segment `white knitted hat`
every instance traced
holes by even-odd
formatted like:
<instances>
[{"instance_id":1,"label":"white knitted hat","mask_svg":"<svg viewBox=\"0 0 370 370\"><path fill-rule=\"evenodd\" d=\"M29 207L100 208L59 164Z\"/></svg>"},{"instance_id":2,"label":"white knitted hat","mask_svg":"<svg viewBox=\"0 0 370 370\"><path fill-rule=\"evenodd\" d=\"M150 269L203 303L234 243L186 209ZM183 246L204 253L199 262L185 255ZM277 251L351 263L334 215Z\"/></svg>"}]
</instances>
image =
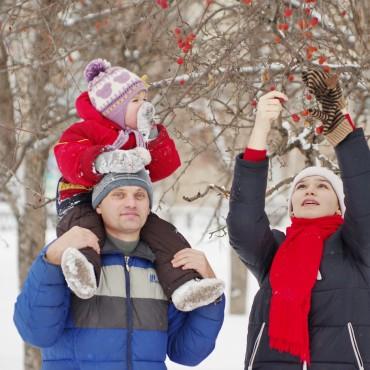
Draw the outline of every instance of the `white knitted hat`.
<instances>
[{"instance_id":1,"label":"white knitted hat","mask_svg":"<svg viewBox=\"0 0 370 370\"><path fill-rule=\"evenodd\" d=\"M292 209L292 195L294 191L296 184L301 180L306 177L313 176L319 176L324 178L329 181L333 188L337 196L339 203L340 209L343 216L345 212L343 185L342 181L335 173L328 169L324 167L312 166L313 167L308 167L304 169L299 173L295 177L290 189L289 193L288 202L288 214L291 215Z\"/></svg>"}]
</instances>

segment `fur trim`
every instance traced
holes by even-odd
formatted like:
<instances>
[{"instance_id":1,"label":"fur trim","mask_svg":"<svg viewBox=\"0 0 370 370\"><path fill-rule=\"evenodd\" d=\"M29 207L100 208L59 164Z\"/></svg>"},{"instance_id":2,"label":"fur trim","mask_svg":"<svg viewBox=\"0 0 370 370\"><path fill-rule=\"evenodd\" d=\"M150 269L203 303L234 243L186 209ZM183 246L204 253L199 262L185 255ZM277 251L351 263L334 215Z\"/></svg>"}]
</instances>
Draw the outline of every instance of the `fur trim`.
<instances>
[{"instance_id":1,"label":"fur trim","mask_svg":"<svg viewBox=\"0 0 370 370\"><path fill-rule=\"evenodd\" d=\"M221 296L224 291L225 287L225 283L221 280L216 278L206 278L202 279L193 279L185 283L175 290L172 295L172 301L175 306L178 310L187 312L214 302Z\"/></svg>"},{"instance_id":2,"label":"fur trim","mask_svg":"<svg viewBox=\"0 0 370 370\"><path fill-rule=\"evenodd\" d=\"M68 286L75 295L82 299L89 299L96 293L97 287L96 279L93 266L87 259L78 249L72 248L67 248L64 252L62 256L61 267L66 281Z\"/></svg>"},{"instance_id":3,"label":"fur trim","mask_svg":"<svg viewBox=\"0 0 370 370\"><path fill-rule=\"evenodd\" d=\"M132 148L133 153L139 158L141 159L145 167L146 166L151 163L151 159L152 160L150 152L148 149L141 147L137 147L133 149Z\"/></svg>"}]
</instances>

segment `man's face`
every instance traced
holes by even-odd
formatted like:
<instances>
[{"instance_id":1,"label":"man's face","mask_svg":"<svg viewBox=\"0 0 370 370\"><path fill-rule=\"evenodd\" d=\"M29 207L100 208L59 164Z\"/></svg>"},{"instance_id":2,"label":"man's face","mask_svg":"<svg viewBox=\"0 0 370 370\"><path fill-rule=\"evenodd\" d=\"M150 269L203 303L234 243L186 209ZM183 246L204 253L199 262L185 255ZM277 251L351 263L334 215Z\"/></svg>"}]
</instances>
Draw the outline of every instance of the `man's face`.
<instances>
[{"instance_id":1,"label":"man's face","mask_svg":"<svg viewBox=\"0 0 370 370\"><path fill-rule=\"evenodd\" d=\"M135 130L137 129L137 113L140 107L147 99L147 93L144 91L142 91L139 93L128 103L125 116L125 126Z\"/></svg>"},{"instance_id":2,"label":"man's face","mask_svg":"<svg viewBox=\"0 0 370 370\"><path fill-rule=\"evenodd\" d=\"M150 211L149 204L149 199L147 191L143 188L136 186L122 186L111 191L103 200L99 205L96 210L98 214L101 214L107 233L119 239L130 241L131 240L138 240L141 228L142 228L146 221Z\"/></svg>"},{"instance_id":3,"label":"man's face","mask_svg":"<svg viewBox=\"0 0 370 370\"><path fill-rule=\"evenodd\" d=\"M337 213L339 209L339 205L337 196L329 181L320 176L309 176L304 178L296 184L292 196L292 209L295 217L302 218L315 218L333 215Z\"/></svg>"}]
</instances>

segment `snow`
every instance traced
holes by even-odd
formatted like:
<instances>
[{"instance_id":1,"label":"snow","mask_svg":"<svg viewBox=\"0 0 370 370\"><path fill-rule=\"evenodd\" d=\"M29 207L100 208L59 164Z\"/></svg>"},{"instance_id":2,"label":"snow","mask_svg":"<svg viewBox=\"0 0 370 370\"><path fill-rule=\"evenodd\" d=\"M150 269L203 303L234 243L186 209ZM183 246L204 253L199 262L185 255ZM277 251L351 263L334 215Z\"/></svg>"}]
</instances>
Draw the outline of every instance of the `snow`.
<instances>
[{"instance_id":1,"label":"snow","mask_svg":"<svg viewBox=\"0 0 370 370\"><path fill-rule=\"evenodd\" d=\"M12 318L13 314L13 307L17 296L18 288L17 252L15 247L16 243L16 236L15 231L1 232L0 253L0 340L1 344L0 349L0 369L22 370L22 358L23 344L21 339L18 335L14 326ZM7 245L4 242L6 239Z\"/></svg>"},{"instance_id":2,"label":"snow","mask_svg":"<svg viewBox=\"0 0 370 370\"><path fill-rule=\"evenodd\" d=\"M4 221L0 225L2 231L0 239L0 341L0 369L23 370L23 343L17 332L13 322L13 308L18 292L17 247L16 232L14 228L14 223L9 221L9 216L5 216L0 206L0 218L7 222L4 228ZM227 237L213 240L205 240L199 243L199 238L208 222L208 217L210 210L195 211L184 207L180 209L172 209L174 214L180 214L181 217L176 217L176 226L196 248L201 249L205 252L217 276L226 282L226 293L230 286L229 256L230 248L228 244ZM224 323L217 341L215 350L210 356L195 368L201 370L243 370L246 342L248 315L232 315L226 314ZM248 311L250 308L251 298L255 294L257 287L255 280L248 282ZM167 365L169 370L185 370L190 368L173 363L168 360ZM48 242L54 238L54 231L50 230L47 237Z\"/></svg>"}]
</instances>

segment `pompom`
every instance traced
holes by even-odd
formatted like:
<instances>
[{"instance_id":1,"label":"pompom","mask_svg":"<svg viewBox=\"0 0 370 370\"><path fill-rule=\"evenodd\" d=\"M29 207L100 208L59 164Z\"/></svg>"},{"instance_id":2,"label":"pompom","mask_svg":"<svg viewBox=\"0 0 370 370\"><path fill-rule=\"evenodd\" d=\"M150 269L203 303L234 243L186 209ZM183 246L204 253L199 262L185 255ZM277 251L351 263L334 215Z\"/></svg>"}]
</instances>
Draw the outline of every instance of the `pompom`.
<instances>
[{"instance_id":1,"label":"pompom","mask_svg":"<svg viewBox=\"0 0 370 370\"><path fill-rule=\"evenodd\" d=\"M107 60L99 58L100 59L95 59L90 62L86 67L84 71L84 75L87 82L91 82L95 77L99 75L100 72L105 72L109 67L110 69L111 65Z\"/></svg>"}]
</instances>

